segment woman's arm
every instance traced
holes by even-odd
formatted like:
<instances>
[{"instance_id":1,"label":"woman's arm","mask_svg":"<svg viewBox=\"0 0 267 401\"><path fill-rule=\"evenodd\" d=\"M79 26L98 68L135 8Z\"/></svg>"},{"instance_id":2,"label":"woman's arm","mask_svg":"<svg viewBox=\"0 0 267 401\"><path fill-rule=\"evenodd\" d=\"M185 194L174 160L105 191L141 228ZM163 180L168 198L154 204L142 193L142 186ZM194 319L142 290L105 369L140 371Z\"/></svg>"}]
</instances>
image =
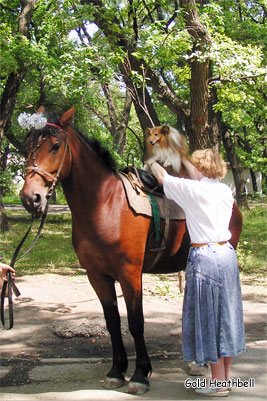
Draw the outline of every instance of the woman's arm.
<instances>
[{"instance_id":1,"label":"woman's arm","mask_svg":"<svg viewBox=\"0 0 267 401\"><path fill-rule=\"evenodd\" d=\"M187 159L184 157L181 158L182 163L184 166L189 176L192 180L196 180L197 179L196 174L196 169L194 165Z\"/></svg>"},{"instance_id":2,"label":"woman's arm","mask_svg":"<svg viewBox=\"0 0 267 401\"><path fill-rule=\"evenodd\" d=\"M189 178L193 179L194 180L198 180L205 176L198 170L197 170L195 166L186 158L182 157L181 161L187 171ZM159 183L163 185L163 180L165 175L168 174L166 170L160 165L156 162L152 162L150 165L151 170L154 175Z\"/></svg>"},{"instance_id":3,"label":"woman's arm","mask_svg":"<svg viewBox=\"0 0 267 401\"><path fill-rule=\"evenodd\" d=\"M194 180L198 180L204 176L187 158L183 157L181 159L182 163L186 170L190 178Z\"/></svg>"},{"instance_id":4,"label":"woman's arm","mask_svg":"<svg viewBox=\"0 0 267 401\"><path fill-rule=\"evenodd\" d=\"M162 184L163 184L163 180L165 175L168 174L166 170L156 162L152 162L150 165L151 170L153 174L156 178L159 183Z\"/></svg>"}]
</instances>

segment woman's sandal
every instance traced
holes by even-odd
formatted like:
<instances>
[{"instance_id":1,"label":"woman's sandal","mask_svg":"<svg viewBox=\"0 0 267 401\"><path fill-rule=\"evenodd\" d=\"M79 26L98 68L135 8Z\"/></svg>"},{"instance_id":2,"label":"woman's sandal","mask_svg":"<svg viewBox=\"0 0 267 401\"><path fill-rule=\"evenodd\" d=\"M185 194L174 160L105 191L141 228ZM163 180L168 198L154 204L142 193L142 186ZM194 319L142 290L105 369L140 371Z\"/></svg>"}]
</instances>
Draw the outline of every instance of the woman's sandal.
<instances>
[{"instance_id":1,"label":"woman's sandal","mask_svg":"<svg viewBox=\"0 0 267 401\"><path fill-rule=\"evenodd\" d=\"M227 397L229 394L229 389L220 391L220 389L216 387L207 387L205 388L198 388L194 391L198 394L204 396L225 397Z\"/></svg>"}]
</instances>

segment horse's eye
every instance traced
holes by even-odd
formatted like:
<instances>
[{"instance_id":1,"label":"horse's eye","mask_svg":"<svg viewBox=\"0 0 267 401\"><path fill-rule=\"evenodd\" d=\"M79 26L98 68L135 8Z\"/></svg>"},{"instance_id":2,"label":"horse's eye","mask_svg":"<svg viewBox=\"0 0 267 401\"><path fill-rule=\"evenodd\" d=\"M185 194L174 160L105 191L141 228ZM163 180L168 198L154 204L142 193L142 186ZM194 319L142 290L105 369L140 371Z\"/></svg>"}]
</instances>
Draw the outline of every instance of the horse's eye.
<instances>
[{"instance_id":1,"label":"horse's eye","mask_svg":"<svg viewBox=\"0 0 267 401\"><path fill-rule=\"evenodd\" d=\"M60 143L56 143L52 146L51 151L55 152L58 151L59 147L60 149Z\"/></svg>"}]
</instances>

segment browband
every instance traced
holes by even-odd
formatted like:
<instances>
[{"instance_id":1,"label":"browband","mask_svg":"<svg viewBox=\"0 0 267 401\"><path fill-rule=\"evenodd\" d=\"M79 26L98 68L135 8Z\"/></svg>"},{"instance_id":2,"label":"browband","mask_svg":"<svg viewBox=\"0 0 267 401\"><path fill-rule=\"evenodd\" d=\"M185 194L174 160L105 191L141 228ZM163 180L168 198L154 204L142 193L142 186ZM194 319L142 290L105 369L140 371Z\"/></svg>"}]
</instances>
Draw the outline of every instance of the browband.
<instances>
[{"instance_id":1,"label":"browband","mask_svg":"<svg viewBox=\"0 0 267 401\"><path fill-rule=\"evenodd\" d=\"M63 128L58 125L51 123L45 123L47 124L45 125L52 126L59 129L59 130L63 130Z\"/></svg>"}]
</instances>

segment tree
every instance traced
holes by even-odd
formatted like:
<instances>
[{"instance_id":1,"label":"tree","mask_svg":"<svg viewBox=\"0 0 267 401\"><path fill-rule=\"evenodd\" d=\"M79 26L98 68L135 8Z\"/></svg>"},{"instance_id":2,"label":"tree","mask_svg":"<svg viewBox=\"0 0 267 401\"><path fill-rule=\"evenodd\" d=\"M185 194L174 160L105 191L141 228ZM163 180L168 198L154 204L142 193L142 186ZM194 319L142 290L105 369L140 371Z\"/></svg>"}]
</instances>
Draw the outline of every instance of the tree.
<instances>
[{"instance_id":1,"label":"tree","mask_svg":"<svg viewBox=\"0 0 267 401\"><path fill-rule=\"evenodd\" d=\"M223 114L216 111L216 103L221 92L220 83L222 79L222 74L237 72L238 56L231 53L228 43L233 43L223 30L221 21L218 31L212 20L215 13L218 20L223 9L212 2L201 2L203 6L198 9L195 0L175 2L143 2L143 10L138 12L137 2L131 1L125 3L118 13L116 4L107 6L100 0L81 0L81 4L87 6L84 16L89 8L91 14L86 17L98 26L107 41L113 52L123 54L119 67L124 81L132 96L142 129L152 125L158 125L159 121L151 93L148 88L152 88L157 97L157 101L164 103L172 113L176 115L179 127L183 129L189 139L191 150L212 146L219 148L222 139L234 174L239 204L246 204L244 193L244 180L242 176L242 166L237 155L235 145L229 132L233 130L227 127ZM175 46L176 36L183 36L186 28L189 34L184 41L184 54L167 61L163 57L167 52L168 47ZM183 70L183 74L188 76L186 84L190 88L186 96L181 95L181 90L175 72L177 65ZM245 48L235 45L244 59L240 64L240 68L252 58ZM230 61L235 65L231 70L231 63L227 68L227 62L220 68L221 51L228 50L223 57L231 57ZM236 5L232 2L221 2L225 7L229 15L228 8ZM260 67L254 59L252 65L255 71ZM220 47L220 41L223 37L224 42ZM214 74L220 74L215 80ZM240 77L243 71L239 69Z\"/></svg>"},{"instance_id":2,"label":"tree","mask_svg":"<svg viewBox=\"0 0 267 401\"><path fill-rule=\"evenodd\" d=\"M264 144L265 101L263 60L267 50L262 38L267 31L263 24L266 13L263 1L225 0L216 1L127 0L123 1L91 0L58 0L54 2L38 0L27 25L28 36L18 36L17 19L26 3L13 0L12 2L2 2L0 8L3 18L5 35L1 42L3 49L3 75L2 100L9 77L21 71L22 75L16 90L16 101L12 118L12 129L5 129L5 136L13 146L23 152L23 134L16 124L17 115L22 111L34 111L41 104L54 109L66 108L76 104L76 122L86 132L97 137L112 150L119 166L125 164L128 151L133 151L141 164L143 150L143 131L148 127L162 123L172 125L184 132L189 141L191 150L200 147L215 146L223 152L232 167L235 177L239 203L243 202L243 166L255 169L263 169L266 162L266 151ZM6 92L5 100L12 98L12 93Z\"/></svg>"},{"instance_id":3,"label":"tree","mask_svg":"<svg viewBox=\"0 0 267 401\"><path fill-rule=\"evenodd\" d=\"M18 63L16 70L8 73L5 86L1 97L0 116L0 150L1 150L4 133L9 131L11 126L11 119L14 109L21 82L22 82L24 74L24 68L22 63ZM24 40L29 39L29 26L36 0L21 0L21 8L19 18L18 20L17 37L18 44ZM2 203L1 196L2 198L2 192L0 187L0 231L4 232L9 229L8 223ZM1 3L2 12L9 11L11 4L7 7ZM16 2L16 8L18 8L18 3Z\"/></svg>"}]
</instances>

